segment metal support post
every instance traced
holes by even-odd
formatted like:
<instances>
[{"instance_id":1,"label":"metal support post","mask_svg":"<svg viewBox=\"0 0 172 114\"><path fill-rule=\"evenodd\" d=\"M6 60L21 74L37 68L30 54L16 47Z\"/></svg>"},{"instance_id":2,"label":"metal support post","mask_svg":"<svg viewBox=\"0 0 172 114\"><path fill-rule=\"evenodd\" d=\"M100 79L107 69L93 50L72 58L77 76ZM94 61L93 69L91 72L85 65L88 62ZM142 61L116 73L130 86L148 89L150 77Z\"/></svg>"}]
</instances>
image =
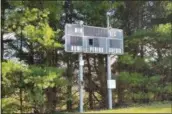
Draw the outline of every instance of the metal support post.
<instances>
[{"instance_id":1,"label":"metal support post","mask_svg":"<svg viewBox=\"0 0 172 114\"><path fill-rule=\"evenodd\" d=\"M110 60L110 56L108 53L107 58L107 80L111 80L111 69ZM111 109L112 109L112 89L110 88L108 88L108 108ZM109 19L109 15L107 15L107 26L108 30L110 26Z\"/></svg>"},{"instance_id":2,"label":"metal support post","mask_svg":"<svg viewBox=\"0 0 172 114\"><path fill-rule=\"evenodd\" d=\"M111 69L110 60L110 56L108 53L107 58L107 80L111 80ZM111 109L112 109L112 89L110 88L108 88L108 108Z\"/></svg>"},{"instance_id":3,"label":"metal support post","mask_svg":"<svg viewBox=\"0 0 172 114\"><path fill-rule=\"evenodd\" d=\"M83 111L83 67L84 63L83 59L83 55L81 52L79 55L79 94L80 98L79 111L81 114Z\"/></svg>"}]
</instances>

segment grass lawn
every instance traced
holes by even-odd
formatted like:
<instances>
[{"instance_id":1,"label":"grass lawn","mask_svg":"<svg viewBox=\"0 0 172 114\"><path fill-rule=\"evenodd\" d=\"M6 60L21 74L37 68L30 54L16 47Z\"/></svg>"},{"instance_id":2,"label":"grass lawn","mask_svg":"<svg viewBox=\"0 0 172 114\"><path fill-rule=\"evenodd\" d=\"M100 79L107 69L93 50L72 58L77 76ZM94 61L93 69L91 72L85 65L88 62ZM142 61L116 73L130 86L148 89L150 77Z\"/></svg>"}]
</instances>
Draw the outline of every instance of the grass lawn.
<instances>
[{"instance_id":1,"label":"grass lawn","mask_svg":"<svg viewBox=\"0 0 172 114\"><path fill-rule=\"evenodd\" d=\"M121 108L110 110L94 111L86 112L89 113L172 113L172 104L170 103L157 103L155 104L156 103L149 105L144 105L136 106L125 108Z\"/></svg>"}]
</instances>

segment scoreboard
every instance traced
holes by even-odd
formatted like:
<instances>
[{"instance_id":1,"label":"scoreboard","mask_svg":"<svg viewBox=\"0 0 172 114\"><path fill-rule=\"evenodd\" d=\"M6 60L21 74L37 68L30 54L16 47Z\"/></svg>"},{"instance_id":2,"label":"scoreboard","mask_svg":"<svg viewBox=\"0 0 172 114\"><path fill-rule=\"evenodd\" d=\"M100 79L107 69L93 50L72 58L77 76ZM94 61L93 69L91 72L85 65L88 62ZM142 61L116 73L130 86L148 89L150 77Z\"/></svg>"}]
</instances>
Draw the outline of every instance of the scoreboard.
<instances>
[{"instance_id":1,"label":"scoreboard","mask_svg":"<svg viewBox=\"0 0 172 114\"><path fill-rule=\"evenodd\" d=\"M123 31L122 29L110 28L111 29L106 28L89 26L76 24L66 24L65 27L65 50L66 52L85 53L89 53L108 54L117 54L119 55L124 53L123 40Z\"/></svg>"}]
</instances>

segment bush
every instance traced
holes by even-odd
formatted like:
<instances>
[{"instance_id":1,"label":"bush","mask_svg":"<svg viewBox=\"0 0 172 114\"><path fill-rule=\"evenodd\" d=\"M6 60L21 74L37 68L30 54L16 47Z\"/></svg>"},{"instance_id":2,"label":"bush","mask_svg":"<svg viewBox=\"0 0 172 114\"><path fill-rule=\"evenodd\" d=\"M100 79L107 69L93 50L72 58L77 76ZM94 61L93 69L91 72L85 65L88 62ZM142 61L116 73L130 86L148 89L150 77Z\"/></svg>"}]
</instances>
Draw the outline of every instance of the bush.
<instances>
[{"instance_id":1,"label":"bush","mask_svg":"<svg viewBox=\"0 0 172 114\"><path fill-rule=\"evenodd\" d=\"M120 90L123 91L124 97L122 98L125 98L124 101L134 100L134 102L151 101L153 101L158 99L163 95L166 99L166 97L171 95L172 93L171 85L168 83L163 86L163 84L160 84L161 77L159 75L151 76L145 76L139 73L133 73L125 72L121 72L119 76L118 81L120 81L120 84L124 85L122 86L124 87Z\"/></svg>"}]
</instances>

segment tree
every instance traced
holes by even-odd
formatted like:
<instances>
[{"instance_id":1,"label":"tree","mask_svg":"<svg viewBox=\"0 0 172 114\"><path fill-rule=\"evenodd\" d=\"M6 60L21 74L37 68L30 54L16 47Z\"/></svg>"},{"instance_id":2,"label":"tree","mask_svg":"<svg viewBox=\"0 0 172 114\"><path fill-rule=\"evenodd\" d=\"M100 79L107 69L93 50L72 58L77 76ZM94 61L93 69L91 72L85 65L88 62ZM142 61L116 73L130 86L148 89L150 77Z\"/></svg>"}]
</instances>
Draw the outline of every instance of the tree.
<instances>
[{"instance_id":1,"label":"tree","mask_svg":"<svg viewBox=\"0 0 172 114\"><path fill-rule=\"evenodd\" d=\"M8 17L5 21L7 22L5 24L8 29L9 32L13 31L13 33L14 31L17 38L18 38L22 37L22 41L20 40L22 47L24 47L28 50L25 52L19 48L18 47L18 46L11 44L13 48L17 50L17 52L21 52L20 53L16 53L16 55L20 55L22 54L22 58L21 55L20 58L26 60L29 64L33 64L38 63L38 61L34 58L37 57L39 61L39 65L40 64L46 64L47 66L51 66L53 67L57 65L56 60L58 59L53 55L56 54L56 50L60 47L61 47L61 44L56 40L56 36L54 35L58 35L59 30L55 31L49 26L48 21L48 14L49 14L48 10L46 10L40 11L39 9L35 8L30 8L25 7L22 12L20 9L22 9L22 5L27 2L25 2L21 5L22 4L16 4L15 3L16 7L20 7L19 10L11 10L8 15ZM58 91L53 92L53 89L58 89L58 87L54 88L49 87L47 89L51 90L54 95L55 96L56 96L57 92ZM56 105L56 101L53 105L53 101L49 99L48 100L48 101L51 108L51 105L55 106ZM50 109L47 110L53 111L56 109L54 108ZM47 94L48 96L53 95L51 94ZM57 98L55 97L52 98L56 99ZM51 98L52 97L47 97L47 98ZM13 21L10 20L13 19ZM28 26L23 26L26 25ZM40 57L42 56L43 58ZM45 63L44 61L45 59Z\"/></svg>"},{"instance_id":2,"label":"tree","mask_svg":"<svg viewBox=\"0 0 172 114\"><path fill-rule=\"evenodd\" d=\"M2 84L3 89L2 87L3 95L2 102L3 106L2 108L2 112L9 113L14 112L18 112L20 106L21 109L21 106L19 104L19 95L18 97L19 92L18 90L25 85L23 84L25 83L21 83L20 78L22 72L23 79L24 78L26 78L27 74L28 76L29 71L26 65L22 63L18 63L11 61L6 61L8 62L3 62L2 65L2 79L3 77Z\"/></svg>"}]
</instances>

